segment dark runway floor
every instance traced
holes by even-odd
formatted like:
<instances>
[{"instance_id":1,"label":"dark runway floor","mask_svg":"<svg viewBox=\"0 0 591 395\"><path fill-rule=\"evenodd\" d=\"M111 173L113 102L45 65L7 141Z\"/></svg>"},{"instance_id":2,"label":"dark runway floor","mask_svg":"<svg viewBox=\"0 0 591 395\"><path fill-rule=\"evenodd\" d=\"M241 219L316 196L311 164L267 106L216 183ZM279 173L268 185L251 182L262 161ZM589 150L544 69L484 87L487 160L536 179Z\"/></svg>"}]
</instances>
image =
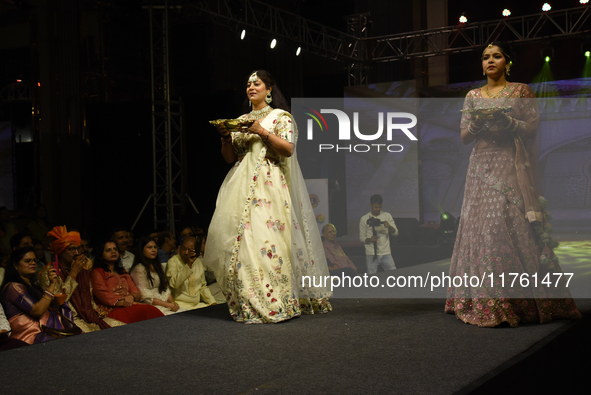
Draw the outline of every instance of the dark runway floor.
<instances>
[{"instance_id":1,"label":"dark runway floor","mask_svg":"<svg viewBox=\"0 0 591 395\"><path fill-rule=\"evenodd\" d=\"M466 324L443 312L446 292L444 287L369 287L337 288L331 301L334 310L326 315L304 316L277 325L245 325L232 322L225 304L120 327L0 353L0 394L160 394L164 393L191 394L383 394L449 394L550 393L588 393L588 356L591 352L591 278L588 237L563 240L557 251L563 271L574 273L571 289L584 318L577 321L558 321L543 325L522 325L517 328L480 328ZM440 261L379 273L380 285L391 275L429 277L449 272L449 258Z\"/></svg>"},{"instance_id":2,"label":"dark runway floor","mask_svg":"<svg viewBox=\"0 0 591 395\"><path fill-rule=\"evenodd\" d=\"M484 329L464 324L451 315L443 314L444 299L332 299L334 311L326 315L304 316L277 325L245 325L232 322L225 304L125 326L0 353L0 384L2 394L108 394L112 393L271 394L395 393L402 394L446 394L467 392L484 393L492 388L499 392L514 393L521 382L527 385L525 392L538 388L542 392L559 383L563 393L577 393L576 386L584 377L578 356L589 354L589 301L578 302L586 317L578 322L559 321L543 325L523 325L517 328Z\"/></svg>"}]
</instances>

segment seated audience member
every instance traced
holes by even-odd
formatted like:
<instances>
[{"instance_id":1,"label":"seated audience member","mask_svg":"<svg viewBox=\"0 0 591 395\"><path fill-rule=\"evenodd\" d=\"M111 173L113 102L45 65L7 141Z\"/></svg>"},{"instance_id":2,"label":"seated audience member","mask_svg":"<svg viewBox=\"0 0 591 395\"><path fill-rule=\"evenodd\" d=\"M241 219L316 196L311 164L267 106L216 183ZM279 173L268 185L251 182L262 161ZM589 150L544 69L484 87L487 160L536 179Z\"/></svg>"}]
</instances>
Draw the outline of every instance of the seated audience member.
<instances>
[{"instance_id":1,"label":"seated audience member","mask_svg":"<svg viewBox=\"0 0 591 395\"><path fill-rule=\"evenodd\" d=\"M84 255L89 258L90 258L90 249L88 237L84 238L81 237L80 249L80 253Z\"/></svg>"},{"instance_id":2,"label":"seated audience member","mask_svg":"<svg viewBox=\"0 0 591 395\"><path fill-rule=\"evenodd\" d=\"M117 244L111 240L98 245L95 250L94 267L91 273L91 283L99 314L128 324L140 321L163 316L162 312L153 306L137 303L141 298L141 294L124 268L121 261Z\"/></svg>"},{"instance_id":3,"label":"seated audience member","mask_svg":"<svg viewBox=\"0 0 591 395\"><path fill-rule=\"evenodd\" d=\"M204 266L198 257L199 253L196 250L196 238L192 236L186 236L183 240L181 245L179 254L173 256L168 263L166 273L174 301L186 309L194 309L216 304L216 300L209 289L206 284ZM201 244L199 238L199 249Z\"/></svg>"},{"instance_id":4,"label":"seated audience member","mask_svg":"<svg viewBox=\"0 0 591 395\"><path fill-rule=\"evenodd\" d=\"M192 221L184 221L181 223L179 235L178 246L175 253L178 253L180 246L180 244L185 236L191 236L199 238L205 236L207 232L205 232L201 225L196 224Z\"/></svg>"},{"instance_id":5,"label":"seated audience member","mask_svg":"<svg viewBox=\"0 0 591 395\"><path fill-rule=\"evenodd\" d=\"M7 207L2 206L0 209L0 249L4 250L5 254L10 254L11 249L10 244L10 240L13 235L17 233L17 230L10 218L10 212Z\"/></svg>"},{"instance_id":6,"label":"seated audience member","mask_svg":"<svg viewBox=\"0 0 591 395\"><path fill-rule=\"evenodd\" d=\"M357 269L353 262L346 255L341 247L336 240L336 234L337 236L336 227L332 224L328 224L323 227L323 244L330 274L338 276L342 274L352 277L357 276Z\"/></svg>"},{"instance_id":7,"label":"seated audience member","mask_svg":"<svg viewBox=\"0 0 591 395\"><path fill-rule=\"evenodd\" d=\"M132 247L132 239L129 231L126 228L121 227L114 229L111 233L110 240L116 243L120 254L120 258L124 269L128 272L133 264L135 258L134 254L130 251ZM100 251L95 254L100 255Z\"/></svg>"},{"instance_id":8,"label":"seated audience member","mask_svg":"<svg viewBox=\"0 0 591 395\"><path fill-rule=\"evenodd\" d=\"M128 242L127 243L127 251L132 252L130 253L134 254L134 246L135 236L133 232L134 231L127 231Z\"/></svg>"},{"instance_id":9,"label":"seated audience member","mask_svg":"<svg viewBox=\"0 0 591 395\"><path fill-rule=\"evenodd\" d=\"M199 256L201 260L205 249L206 237L206 231L199 225L192 225L188 222L181 226L182 230L179 234L179 238L178 242L181 243L185 236L192 236L198 238L203 238ZM208 286L216 282L215 274L212 270L205 266L205 275ZM218 295L215 293L219 290L221 296L221 292L218 285L213 286L218 289L214 291L210 286L210 289L213 295ZM178 255L180 248L180 244L179 244L174 253ZM216 296L216 300L221 303L225 303L225 299L223 297L220 301Z\"/></svg>"},{"instance_id":10,"label":"seated audience member","mask_svg":"<svg viewBox=\"0 0 591 395\"><path fill-rule=\"evenodd\" d=\"M44 245L42 241L35 239L33 241L33 246L35 250L36 259L37 259L39 264L43 265L43 267L47 264Z\"/></svg>"},{"instance_id":11,"label":"seated audience member","mask_svg":"<svg viewBox=\"0 0 591 395\"><path fill-rule=\"evenodd\" d=\"M190 236L197 237L201 235L197 235L194 226L184 225L185 224L181 225L181 230L179 234L179 237L176 250L175 249L174 254L178 254L180 250L180 245L185 237Z\"/></svg>"},{"instance_id":12,"label":"seated audience member","mask_svg":"<svg viewBox=\"0 0 591 395\"><path fill-rule=\"evenodd\" d=\"M197 226L186 224L188 225L182 226L182 231L178 234L181 239L186 236L192 236L197 237L201 236L205 234L204 230L199 226Z\"/></svg>"},{"instance_id":13,"label":"seated audience member","mask_svg":"<svg viewBox=\"0 0 591 395\"><path fill-rule=\"evenodd\" d=\"M50 247L52 252L57 258L57 274L58 276L55 282L55 294L65 294L66 301L69 301L74 291L78 285L77 279L79 274L84 271L83 269L89 270L88 262L88 258L80 254L80 238L79 233L74 231L68 232L66 226L55 226L48 234L54 239ZM50 284L48 276L48 268L54 266L53 263L45 266L39 277L39 284L42 289L46 289Z\"/></svg>"},{"instance_id":14,"label":"seated audience member","mask_svg":"<svg viewBox=\"0 0 591 395\"><path fill-rule=\"evenodd\" d=\"M50 264L48 271L48 276L50 284L44 292L34 281L37 266L34 249L30 247L23 247L12 252L6 271L6 273L2 287L1 302L12 329L11 336L30 344L38 343L54 339L43 330L43 326L53 329L68 329L70 325L67 319L72 320L72 313L68 304L64 299L54 298L54 292L58 275ZM49 308L53 301L55 310ZM60 314L67 318L62 318Z\"/></svg>"},{"instance_id":15,"label":"seated audience member","mask_svg":"<svg viewBox=\"0 0 591 395\"><path fill-rule=\"evenodd\" d=\"M93 297L90 279L90 270L92 266L92 261L81 253L79 232L68 232L65 226L59 226L52 229L49 233L54 240L51 245L52 252L58 257L58 275L55 288L56 292L63 290L72 310L75 324L85 332L91 332L116 326L124 325L124 323L111 319L100 317L93 305ZM47 270L51 265L47 265L39 277L39 283L42 289L47 289L50 284Z\"/></svg>"},{"instance_id":16,"label":"seated audience member","mask_svg":"<svg viewBox=\"0 0 591 395\"><path fill-rule=\"evenodd\" d=\"M15 250L19 248L28 247L33 247L33 240L31 236L27 231L22 231L24 232L20 232L13 235L10 240L10 244L11 250Z\"/></svg>"},{"instance_id":17,"label":"seated audience member","mask_svg":"<svg viewBox=\"0 0 591 395\"><path fill-rule=\"evenodd\" d=\"M51 243L55 240L52 236L48 235L46 235L43 240L45 258L45 262L52 262L55 258L51 252Z\"/></svg>"},{"instance_id":18,"label":"seated audience member","mask_svg":"<svg viewBox=\"0 0 591 395\"><path fill-rule=\"evenodd\" d=\"M24 231L15 234L12 236L10 242L11 250L15 250L19 248L28 247L32 247L34 246L32 237L28 231ZM41 271L45 265L41 262L37 262L38 267L37 268L36 275L39 275Z\"/></svg>"},{"instance_id":19,"label":"seated audience member","mask_svg":"<svg viewBox=\"0 0 591 395\"><path fill-rule=\"evenodd\" d=\"M159 234L156 241L158 245L158 256L161 263L165 270L168 261L172 256L174 251L177 246L177 241L173 234L169 231L164 231Z\"/></svg>"},{"instance_id":20,"label":"seated audience member","mask_svg":"<svg viewBox=\"0 0 591 395\"><path fill-rule=\"evenodd\" d=\"M187 310L181 307L173 300L166 276L163 268L159 261L158 254L158 249L155 241L146 236L139 238L136 248L135 261L130 274L141 293L141 302L155 306L163 313L168 315Z\"/></svg>"},{"instance_id":21,"label":"seated audience member","mask_svg":"<svg viewBox=\"0 0 591 395\"><path fill-rule=\"evenodd\" d=\"M148 235L149 238L157 242L158 236L160 232L153 228L148 228L141 232L142 235Z\"/></svg>"},{"instance_id":22,"label":"seated audience member","mask_svg":"<svg viewBox=\"0 0 591 395\"><path fill-rule=\"evenodd\" d=\"M3 309L0 303L0 351L3 351L24 346L29 345L22 341L15 338L10 337L11 328L9 322L6 317Z\"/></svg>"},{"instance_id":23,"label":"seated audience member","mask_svg":"<svg viewBox=\"0 0 591 395\"><path fill-rule=\"evenodd\" d=\"M26 226L26 228L30 233L33 239L42 240L51 228L49 225L47 218L47 210L44 204L39 204L34 208L33 213L33 218Z\"/></svg>"},{"instance_id":24,"label":"seated audience member","mask_svg":"<svg viewBox=\"0 0 591 395\"><path fill-rule=\"evenodd\" d=\"M6 255L3 251L0 251L0 284L2 284L5 274L5 268L7 264L9 257L10 256ZM1 288L0 290L1 292Z\"/></svg>"}]
</instances>

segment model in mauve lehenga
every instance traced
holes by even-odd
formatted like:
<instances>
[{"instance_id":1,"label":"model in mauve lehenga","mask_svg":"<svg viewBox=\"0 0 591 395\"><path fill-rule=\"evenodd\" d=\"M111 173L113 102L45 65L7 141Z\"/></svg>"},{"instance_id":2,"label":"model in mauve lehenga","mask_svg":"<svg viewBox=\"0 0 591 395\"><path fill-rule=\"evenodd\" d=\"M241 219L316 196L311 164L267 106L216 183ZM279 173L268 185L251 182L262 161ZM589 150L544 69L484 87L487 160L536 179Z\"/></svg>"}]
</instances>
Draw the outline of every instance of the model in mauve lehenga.
<instances>
[{"instance_id":1,"label":"model in mauve lehenga","mask_svg":"<svg viewBox=\"0 0 591 395\"><path fill-rule=\"evenodd\" d=\"M449 286L445 311L468 323L484 327L493 327L505 322L514 327L521 323L545 323L555 319L572 319L581 317L563 280L558 287L554 287L557 277L552 273L563 273L551 250L552 245L544 232L545 215L538 201L537 162L537 132L539 120L538 104L530 87L525 84L507 82L505 78L512 64L508 49L503 43L492 43L483 51L482 64L488 82L483 88L472 90L466 96L461 124L462 141L466 144L476 140L470 159L466 180L462 212L450 268L450 277L470 278L474 276L480 280L478 286L471 286L469 281L463 280L461 286ZM484 120L467 111L475 108L497 108L493 119ZM552 286L542 285L543 278L551 279ZM511 288L514 272L521 276Z\"/></svg>"}]
</instances>

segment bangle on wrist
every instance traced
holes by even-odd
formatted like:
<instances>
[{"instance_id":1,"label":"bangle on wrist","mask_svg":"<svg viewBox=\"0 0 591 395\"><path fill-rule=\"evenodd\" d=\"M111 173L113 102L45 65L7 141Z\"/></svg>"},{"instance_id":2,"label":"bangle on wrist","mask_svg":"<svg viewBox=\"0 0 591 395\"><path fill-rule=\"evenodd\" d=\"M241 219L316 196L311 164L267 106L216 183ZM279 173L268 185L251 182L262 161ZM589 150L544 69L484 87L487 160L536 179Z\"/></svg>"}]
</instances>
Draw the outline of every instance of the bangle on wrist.
<instances>
[{"instance_id":1,"label":"bangle on wrist","mask_svg":"<svg viewBox=\"0 0 591 395\"><path fill-rule=\"evenodd\" d=\"M267 141L269 138L270 133L271 135L270 131L267 131L267 135L260 138L264 141ZM266 131L265 129L262 130Z\"/></svg>"},{"instance_id":2,"label":"bangle on wrist","mask_svg":"<svg viewBox=\"0 0 591 395\"><path fill-rule=\"evenodd\" d=\"M479 134L481 130L476 131L473 129L473 125L471 122L468 127L468 132L473 135L477 135Z\"/></svg>"}]
</instances>

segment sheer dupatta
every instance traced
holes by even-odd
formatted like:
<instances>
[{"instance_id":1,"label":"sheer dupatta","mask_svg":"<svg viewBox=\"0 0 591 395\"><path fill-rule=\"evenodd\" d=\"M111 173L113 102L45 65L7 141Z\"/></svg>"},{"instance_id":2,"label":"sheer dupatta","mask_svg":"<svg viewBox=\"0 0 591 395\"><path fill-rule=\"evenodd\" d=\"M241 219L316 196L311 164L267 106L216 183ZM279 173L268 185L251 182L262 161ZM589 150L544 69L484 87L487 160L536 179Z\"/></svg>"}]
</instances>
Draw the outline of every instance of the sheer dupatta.
<instances>
[{"instance_id":1,"label":"sheer dupatta","mask_svg":"<svg viewBox=\"0 0 591 395\"><path fill-rule=\"evenodd\" d=\"M208 240L203 262L214 271L221 288L225 293L227 275L234 272L241 243L241 238L246 227L252 205L257 177L261 176L261 167L267 155L267 146L260 138L251 139L249 152L230 170L221 186L216 203L216 212L221 209L224 215L216 215L210 226ZM293 151L291 157L281 157L279 163L290 191L291 239L291 275L292 297L300 299L326 298L331 295L327 287L302 286L302 276L328 276L328 268L315 218L297 159L297 151L295 147L297 140L297 126L291 115L283 110L275 109L260 123L267 130L274 130L274 123L280 116L288 116L291 122ZM240 191L239 195L230 196L225 190Z\"/></svg>"}]
</instances>

